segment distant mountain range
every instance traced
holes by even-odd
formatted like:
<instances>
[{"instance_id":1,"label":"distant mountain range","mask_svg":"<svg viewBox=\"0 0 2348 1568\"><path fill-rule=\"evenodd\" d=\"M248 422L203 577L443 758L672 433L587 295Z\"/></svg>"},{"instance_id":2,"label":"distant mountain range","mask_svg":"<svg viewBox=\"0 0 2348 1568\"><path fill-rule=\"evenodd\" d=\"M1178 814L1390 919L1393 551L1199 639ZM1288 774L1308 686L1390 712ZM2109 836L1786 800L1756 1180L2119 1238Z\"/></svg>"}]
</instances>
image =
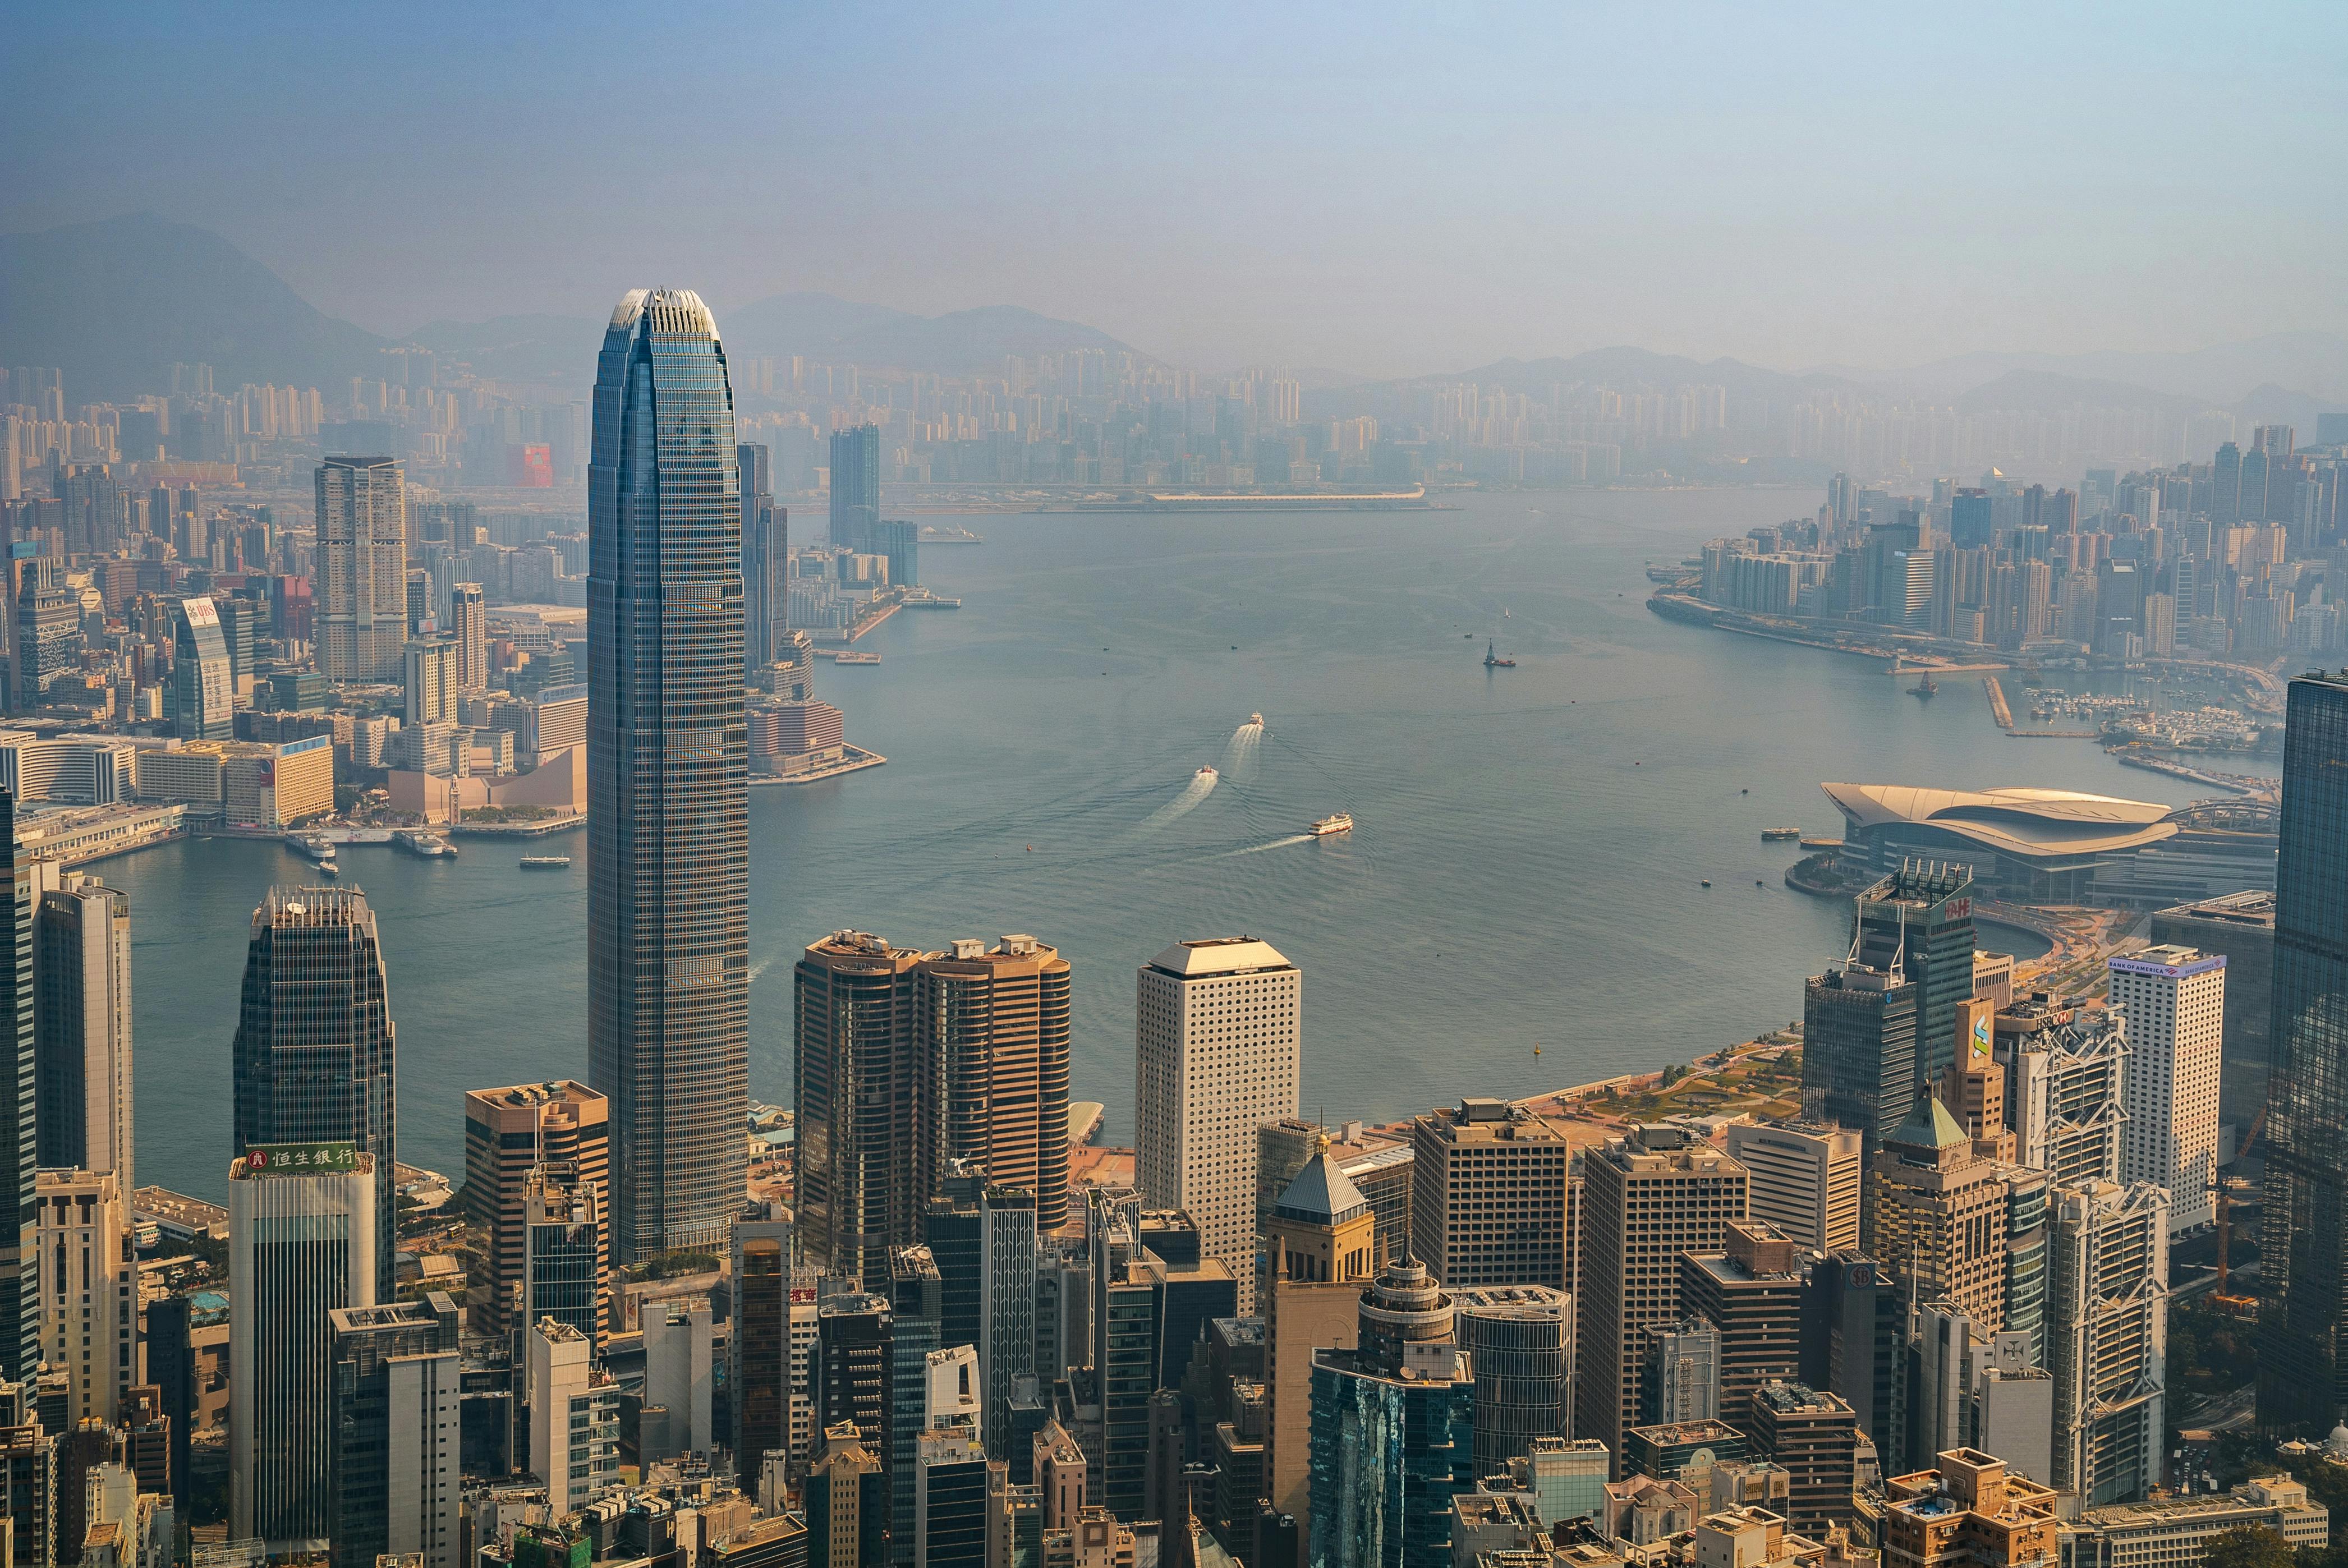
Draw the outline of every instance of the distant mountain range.
<instances>
[{"instance_id":1,"label":"distant mountain range","mask_svg":"<svg viewBox=\"0 0 2348 1568\"><path fill-rule=\"evenodd\" d=\"M62 366L70 403L124 399L168 387L173 361L210 363L224 389L250 381L336 387L350 376L380 374L382 348L410 342L469 365L479 376L587 395L603 319L519 314L476 323L437 321L393 340L320 313L268 268L211 231L143 213L0 238L0 364ZM1933 397L1968 409L2046 407L2081 403L2168 409L2225 407L2253 420L2311 426L2315 410L2348 407L2348 339L2320 333L2286 333L2181 354L1974 354L1897 371L1830 366L1787 373L1723 358L1707 362L1624 346L1536 360L1507 359L1454 374L1374 383L1331 370L1305 372L1308 407L1331 413L1414 380L1466 380L1539 395L1556 383L1590 382L1663 389L1692 384L1724 385L1734 397L1845 390ZM796 291L719 309L720 332L733 358L800 356L819 363L961 376L998 371L1004 358L1093 349L1130 353L1126 344L1094 327L1001 304L927 316L818 293Z\"/></svg>"}]
</instances>

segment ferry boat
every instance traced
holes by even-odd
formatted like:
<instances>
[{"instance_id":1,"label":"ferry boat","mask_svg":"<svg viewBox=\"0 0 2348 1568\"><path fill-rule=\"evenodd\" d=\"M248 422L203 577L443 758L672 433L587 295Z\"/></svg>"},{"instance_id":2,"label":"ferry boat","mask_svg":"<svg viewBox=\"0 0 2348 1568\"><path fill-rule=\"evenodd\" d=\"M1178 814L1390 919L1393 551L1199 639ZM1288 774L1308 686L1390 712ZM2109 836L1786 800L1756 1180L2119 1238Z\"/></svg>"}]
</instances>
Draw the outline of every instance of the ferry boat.
<instances>
[{"instance_id":1,"label":"ferry boat","mask_svg":"<svg viewBox=\"0 0 2348 1568\"><path fill-rule=\"evenodd\" d=\"M1512 657L1497 656L1495 645L1488 642L1488 652L1483 663L1486 668L1516 667L1517 661Z\"/></svg>"},{"instance_id":2,"label":"ferry boat","mask_svg":"<svg viewBox=\"0 0 2348 1568\"><path fill-rule=\"evenodd\" d=\"M1796 827L1775 827L1763 829L1760 835L1763 840L1770 841L1797 840L1800 836L1800 830Z\"/></svg>"},{"instance_id":3,"label":"ferry boat","mask_svg":"<svg viewBox=\"0 0 2348 1568\"><path fill-rule=\"evenodd\" d=\"M839 665L879 665L881 662L881 655L876 653L848 651L841 651L835 655L834 662Z\"/></svg>"},{"instance_id":4,"label":"ferry boat","mask_svg":"<svg viewBox=\"0 0 2348 1568\"><path fill-rule=\"evenodd\" d=\"M1211 783L1219 778L1218 770L1213 766L1202 766L1195 771L1194 779L1207 780Z\"/></svg>"},{"instance_id":5,"label":"ferry boat","mask_svg":"<svg viewBox=\"0 0 2348 1568\"><path fill-rule=\"evenodd\" d=\"M520 857L519 863L520 869L536 871L561 870L568 869L572 863L571 857L561 854L546 855L527 855Z\"/></svg>"},{"instance_id":6,"label":"ferry boat","mask_svg":"<svg viewBox=\"0 0 2348 1568\"><path fill-rule=\"evenodd\" d=\"M438 833L425 830L401 830L395 836L395 842L397 847L409 852L427 858L453 857L457 852L456 848Z\"/></svg>"},{"instance_id":7,"label":"ferry boat","mask_svg":"<svg viewBox=\"0 0 2348 1568\"><path fill-rule=\"evenodd\" d=\"M1249 726L1262 728L1265 723L1263 716L1259 712L1251 712L1246 721Z\"/></svg>"},{"instance_id":8,"label":"ferry boat","mask_svg":"<svg viewBox=\"0 0 2348 1568\"><path fill-rule=\"evenodd\" d=\"M1348 812L1340 811L1330 816L1315 820L1309 826L1308 832L1314 837L1323 837L1348 832L1354 828L1354 820Z\"/></svg>"},{"instance_id":9,"label":"ferry boat","mask_svg":"<svg viewBox=\"0 0 2348 1568\"><path fill-rule=\"evenodd\" d=\"M304 855L321 867L332 866L337 851L332 841L319 833L290 832L283 837L286 846Z\"/></svg>"}]
</instances>

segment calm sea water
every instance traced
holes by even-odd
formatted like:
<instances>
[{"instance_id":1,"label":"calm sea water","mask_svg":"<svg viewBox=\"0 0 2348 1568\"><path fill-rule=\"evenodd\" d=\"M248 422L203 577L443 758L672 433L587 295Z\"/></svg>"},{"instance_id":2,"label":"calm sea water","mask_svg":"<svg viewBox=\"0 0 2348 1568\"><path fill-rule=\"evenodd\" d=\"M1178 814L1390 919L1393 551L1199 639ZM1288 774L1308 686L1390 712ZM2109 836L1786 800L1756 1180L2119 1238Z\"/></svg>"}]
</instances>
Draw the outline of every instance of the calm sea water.
<instances>
[{"instance_id":1,"label":"calm sea water","mask_svg":"<svg viewBox=\"0 0 2348 1568\"><path fill-rule=\"evenodd\" d=\"M1133 971L1177 938L1245 932L1270 939L1304 970L1304 1104L1333 1118L1399 1116L1469 1092L1515 1096L1686 1058L1798 1016L1801 980L1847 941L1842 910L1787 892L1778 881L1797 847L1760 841L1762 827L1838 828L1821 780L2056 786L2182 802L2191 787L2113 764L2088 742L2008 742L1993 727L1977 681L1952 678L1929 706L1866 662L1668 623L1646 611L1645 562L1677 560L1702 540L1807 511L1807 491L1711 491L1472 498L1461 511L1411 515L981 518L984 545L925 550L923 578L963 610L901 614L859 645L884 655L879 668L819 668L819 689L890 764L825 785L752 791L752 1094L789 1102L791 964L806 942L848 925L921 946L1025 931L1060 946L1076 967L1075 1094L1107 1103L1109 1137L1130 1132ZM355 847L342 858L380 914L400 1048L400 1153L413 1161L460 1172L465 1088L584 1072L584 834L526 846L574 853L569 872L521 872L518 849L471 841L454 864ZM216 841L169 845L104 866L135 907L139 1163L143 1178L201 1194L225 1190L231 1047L250 911L272 881L307 881L305 864L273 845ZM1360 824L1347 839L1301 840L1307 820L1343 808ZM1269 723L1256 744L1234 732L1258 709ZM1519 665L1483 669L1488 637Z\"/></svg>"}]
</instances>

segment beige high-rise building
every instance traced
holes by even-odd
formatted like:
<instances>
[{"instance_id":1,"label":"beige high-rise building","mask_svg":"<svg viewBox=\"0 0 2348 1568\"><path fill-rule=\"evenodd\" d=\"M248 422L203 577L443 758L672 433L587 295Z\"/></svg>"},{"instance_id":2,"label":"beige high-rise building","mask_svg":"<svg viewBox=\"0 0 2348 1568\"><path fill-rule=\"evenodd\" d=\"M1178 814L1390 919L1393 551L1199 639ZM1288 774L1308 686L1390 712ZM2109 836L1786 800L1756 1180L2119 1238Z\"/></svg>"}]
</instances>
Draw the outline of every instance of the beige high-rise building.
<instances>
[{"instance_id":1,"label":"beige high-rise building","mask_svg":"<svg viewBox=\"0 0 2348 1568\"><path fill-rule=\"evenodd\" d=\"M1828 1124L1797 1122L1759 1122L1731 1125L1725 1138L1726 1151L1746 1168L1750 1177L1749 1207L1752 1217L1773 1223L1805 1250L1854 1251L1859 1247L1863 1184L1862 1132Z\"/></svg>"},{"instance_id":2,"label":"beige high-rise building","mask_svg":"<svg viewBox=\"0 0 2348 1568\"><path fill-rule=\"evenodd\" d=\"M1301 971L1269 943L1245 936L1179 942L1140 968L1137 985L1137 1181L1149 1208L1185 1210L1199 1228L1202 1254L1224 1261L1238 1280L1240 1309L1249 1313L1255 1304L1257 1130L1267 1120L1296 1115L1299 1110Z\"/></svg>"},{"instance_id":3,"label":"beige high-rise building","mask_svg":"<svg viewBox=\"0 0 2348 1568\"><path fill-rule=\"evenodd\" d=\"M2127 1119L2121 1136L2120 1178L2123 1182L2150 1181L2169 1193L2168 1222L2172 1236L2212 1222L2227 975L2227 957L2181 946L2157 946L2107 960L2111 1007L2124 1014L2129 1050L2123 1071L2122 1103Z\"/></svg>"},{"instance_id":4,"label":"beige high-rise building","mask_svg":"<svg viewBox=\"0 0 2348 1568\"><path fill-rule=\"evenodd\" d=\"M425 725L453 722L457 717L458 650L456 639L445 634L410 640L403 651L405 691L404 725L411 730Z\"/></svg>"},{"instance_id":5,"label":"beige high-rise building","mask_svg":"<svg viewBox=\"0 0 2348 1568\"><path fill-rule=\"evenodd\" d=\"M1266 1492L1274 1508L1304 1522L1310 1520L1311 1386L1313 1351L1323 1348L1354 1349L1357 1340L1360 1296L1379 1267L1374 1212L1368 1201L1346 1176L1325 1136L1313 1156L1271 1206L1264 1222L1268 1278L1261 1283L1270 1420L1265 1444Z\"/></svg>"},{"instance_id":6,"label":"beige high-rise building","mask_svg":"<svg viewBox=\"0 0 2348 1568\"><path fill-rule=\"evenodd\" d=\"M1637 1424L1640 1377L1649 1330L1667 1327L1681 1317L1680 1254L1721 1251L1730 1223L1747 1215L1749 1175L1741 1162L1676 1126L1643 1126L1584 1155L1575 1340L1575 1435L1604 1443L1621 1474L1624 1432Z\"/></svg>"},{"instance_id":7,"label":"beige high-rise building","mask_svg":"<svg viewBox=\"0 0 2348 1568\"><path fill-rule=\"evenodd\" d=\"M469 1219L487 1233L481 1262L486 1277L475 1282L468 1302L473 1329L483 1334L510 1331L517 1292L524 1284L528 1239L527 1199L531 1172L544 1163L572 1167L578 1188L593 1187L598 1221L603 1230L598 1270L602 1295L609 1300L609 1237L603 1205L609 1176L609 1102L604 1095L573 1080L551 1081L469 1091L465 1098L467 1153L465 1194Z\"/></svg>"},{"instance_id":8,"label":"beige high-rise building","mask_svg":"<svg viewBox=\"0 0 2348 1568\"><path fill-rule=\"evenodd\" d=\"M401 656L407 634L407 521L403 470L391 458L329 456L315 471L317 562L314 615L318 669L332 682L395 683L402 678Z\"/></svg>"},{"instance_id":9,"label":"beige high-rise building","mask_svg":"<svg viewBox=\"0 0 2348 1568\"><path fill-rule=\"evenodd\" d=\"M993 1187L1021 1189L1035 1195L1038 1232L1056 1231L1066 1221L1072 983L1071 965L1056 949L1027 934L1009 934L990 951L981 940L964 939L923 958L914 972L921 1099L926 1113L917 1149L923 1198L940 1192L942 1172L957 1159L983 1166Z\"/></svg>"},{"instance_id":10,"label":"beige high-rise building","mask_svg":"<svg viewBox=\"0 0 2348 1568\"><path fill-rule=\"evenodd\" d=\"M1470 1097L1414 1119L1412 1232L1416 1257L1447 1289L1518 1284L1565 1289L1567 1187L1570 1152L1565 1136L1545 1120L1498 1099Z\"/></svg>"},{"instance_id":11,"label":"beige high-rise building","mask_svg":"<svg viewBox=\"0 0 2348 1568\"><path fill-rule=\"evenodd\" d=\"M1929 1090L1920 1090L1908 1117L1885 1139L1870 1175L1872 1250L1889 1273L1922 1302L1945 1301L1965 1314L1985 1334L2004 1327L2007 1281L2010 1189L2000 1164Z\"/></svg>"},{"instance_id":12,"label":"beige high-rise building","mask_svg":"<svg viewBox=\"0 0 2348 1568\"><path fill-rule=\"evenodd\" d=\"M453 636L458 651L456 678L458 690L469 692L481 691L489 688L488 642L486 632L486 602L482 585L476 583L457 583L452 587L449 634Z\"/></svg>"},{"instance_id":13,"label":"beige high-rise building","mask_svg":"<svg viewBox=\"0 0 2348 1568\"><path fill-rule=\"evenodd\" d=\"M36 1199L42 1355L49 1369L67 1377L67 1432L88 1418L120 1425L135 1377L139 1266L123 1192L113 1174L77 1170L43 1170L36 1174Z\"/></svg>"}]
</instances>

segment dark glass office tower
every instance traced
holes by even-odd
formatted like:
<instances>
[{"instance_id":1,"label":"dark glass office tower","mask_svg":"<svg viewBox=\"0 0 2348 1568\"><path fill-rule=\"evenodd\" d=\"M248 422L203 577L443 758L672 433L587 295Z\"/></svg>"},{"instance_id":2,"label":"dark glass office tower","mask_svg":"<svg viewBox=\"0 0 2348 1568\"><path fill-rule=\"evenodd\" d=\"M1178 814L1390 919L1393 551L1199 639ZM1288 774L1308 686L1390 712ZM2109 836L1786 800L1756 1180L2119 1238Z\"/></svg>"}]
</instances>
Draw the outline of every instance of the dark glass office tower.
<instances>
[{"instance_id":1,"label":"dark glass office tower","mask_svg":"<svg viewBox=\"0 0 2348 1568\"><path fill-rule=\"evenodd\" d=\"M1869 1159L1913 1103L1916 1080L1916 1026L1919 988L1901 969L1880 969L1855 962L1832 968L1807 981L1804 998L1803 1109L1805 1117L1862 1132L1864 1156Z\"/></svg>"},{"instance_id":2,"label":"dark glass office tower","mask_svg":"<svg viewBox=\"0 0 2348 1568\"><path fill-rule=\"evenodd\" d=\"M171 685L173 734L182 739L229 739L234 736L232 661L213 600L207 596L184 599L175 620L175 656Z\"/></svg>"},{"instance_id":3,"label":"dark glass office tower","mask_svg":"<svg viewBox=\"0 0 2348 1568\"><path fill-rule=\"evenodd\" d=\"M2258 1419L2261 1429L2322 1433L2348 1412L2348 1362L2340 1341L2348 1315L2348 1141L2342 1134L2348 1122L2348 670L2292 680L2288 690L2278 862L2264 1208L2261 1238Z\"/></svg>"},{"instance_id":4,"label":"dark glass office tower","mask_svg":"<svg viewBox=\"0 0 2348 1568\"><path fill-rule=\"evenodd\" d=\"M771 491L770 449L763 444L744 443L737 447L741 516L745 664L752 677L781 657L781 642L788 624L788 552L787 509L776 505Z\"/></svg>"},{"instance_id":5,"label":"dark glass office tower","mask_svg":"<svg viewBox=\"0 0 2348 1568\"><path fill-rule=\"evenodd\" d=\"M1898 871L1859 896L1856 905L1856 960L1880 970L1900 969L1918 989L1913 1072L1917 1080L1935 1081L1955 1060L1958 1006L1972 995L1975 934L1972 913L1972 887L1970 866L1907 859Z\"/></svg>"},{"instance_id":6,"label":"dark glass office tower","mask_svg":"<svg viewBox=\"0 0 2348 1568\"><path fill-rule=\"evenodd\" d=\"M615 1264L687 1247L723 1251L744 1195L747 1003L747 820L740 510L733 406L724 352L710 312L691 291L633 290L614 309L598 364L589 478L589 1038L591 1083L612 1101L611 1250Z\"/></svg>"},{"instance_id":7,"label":"dark glass office tower","mask_svg":"<svg viewBox=\"0 0 2348 1568\"><path fill-rule=\"evenodd\" d=\"M878 553L872 542L880 516L880 433L877 427L867 425L834 431L829 442L829 542L834 547L846 546L863 553Z\"/></svg>"},{"instance_id":8,"label":"dark glass office tower","mask_svg":"<svg viewBox=\"0 0 2348 1568\"><path fill-rule=\"evenodd\" d=\"M13 1119L14 1139L0 1131L7 1157L0 1161L0 1181L14 1185L16 1223L0 1227L0 1378L30 1384L39 1369L41 1308L34 1259L26 1253L26 1240L35 1233L37 1155L36 1072L35 882L29 856L18 848L15 827L15 803L13 794L0 790L0 853L5 854L9 946L0 956L0 1037L13 1040L15 1085L14 1119L0 1110L0 1130Z\"/></svg>"},{"instance_id":9,"label":"dark glass office tower","mask_svg":"<svg viewBox=\"0 0 2348 1568\"><path fill-rule=\"evenodd\" d=\"M375 1155L376 1236L396 1237L396 1038L375 916L361 890L343 887L298 889L273 887L252 916L238 1027L232 1047L233 1144L238 1153L261 1145L347 1143ZM376 1298L388 1301L394 1295L396 1247L387 1238L376 1249Z\"/></svg>"}]
</instances>

